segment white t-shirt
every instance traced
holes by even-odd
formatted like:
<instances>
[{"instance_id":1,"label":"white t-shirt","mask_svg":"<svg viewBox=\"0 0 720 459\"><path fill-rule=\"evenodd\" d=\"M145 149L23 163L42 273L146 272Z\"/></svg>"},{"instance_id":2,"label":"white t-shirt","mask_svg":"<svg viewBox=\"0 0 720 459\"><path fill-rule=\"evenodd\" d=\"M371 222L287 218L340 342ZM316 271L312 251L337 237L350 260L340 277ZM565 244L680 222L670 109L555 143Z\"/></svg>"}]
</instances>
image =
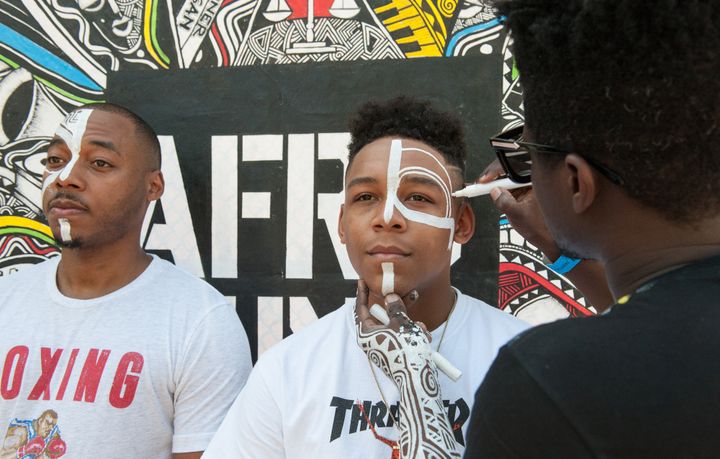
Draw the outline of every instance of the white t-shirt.
<instances>
[{"instance_id":1,"label":"white t-shirt","mask_svg":"<svg viewBox=\"0 0 720 459\"><path fill-rule=\"evenodd\" d=\"M143 273L129 284L105 296L88 300L71 299L62 295L55 284L59 257L0 279L0 423L0 457L22 457L30 452L61 452L65 449L67 458L168 459L172 452L203 451L246 380L251 368L251 358L247 337L235 311L221 294L206 283L155 257Z\"/></svg>"},{"instance_id":2,"label":"white t-shirt","mask_svg":"<svg viewBox=\"0 0 720 459\"><path fill-rule=\"evenodd\" d=\"M203 457L211 459L228 458L377 458L388 459L392 448L375 437L368 425L373 424L378 435L396 441L398 433L392 422L373 377L367 357L357 345L353 311L353 300L270 349L259 359L245 387L233 405ZM453 382L440 372L439 378L450 421L455 430L456 439L464 446L464 434L476 390L500 347L529 325L510 315L468 296L460 294L439 352L464 373L458 382ZM378 368L374 368L377 379L396 419L399 394L394 384ZM444 324L432 332L434 348L439 341Z\"/></svg>"}]
</instances>

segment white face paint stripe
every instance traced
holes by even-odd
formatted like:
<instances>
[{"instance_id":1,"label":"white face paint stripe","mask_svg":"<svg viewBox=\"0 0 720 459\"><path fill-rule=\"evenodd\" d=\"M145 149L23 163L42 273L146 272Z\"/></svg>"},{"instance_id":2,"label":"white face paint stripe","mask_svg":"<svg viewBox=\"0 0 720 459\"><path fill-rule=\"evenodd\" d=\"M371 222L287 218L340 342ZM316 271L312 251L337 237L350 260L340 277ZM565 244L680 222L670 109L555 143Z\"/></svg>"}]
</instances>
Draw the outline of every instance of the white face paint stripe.
<instances>
[{"instance_id":1,"label":"white face paint stripe","mask_svg":"<svg viewBox=\"0 0 720 459\"><path fill-rule=\"evenodd\" d=\"M423 168L415 167L410 168L406 168L401 170L399 175L401 180L406 175L411 174L425 176L432 179L434 181L440 186L443 191L445 199L446 208L444 217L449 217L451 213L450 206L451 208L450 198L451 194L445 183L440 179L439 175L433 172Z\"/></svg>"},{"instance_id":2,"label":"white face paint stripe","mask_svg":"<svg viewBox=\"0 0 720 459\"><path fill-rule=\"evenodd\" d=\"M88 120L94 110L91 109L85 109L76 111L70 113L56 130L55 135L63 139L71 153L71 160L62 168L52 172L48 170L48 174L43 183L41 191L44 194L48 186L55 181L58 177L62 180L66 180L69 176L78 160L83 138L87 125Z\"/></svg>"},{"instance_id":3,"label":"white face paint stripe","mask_svg":"<svg viewBox=\"0 0 720 459\"><path fill-rule=\"evenodd\" d=\"M433 154L424 150L417 148L404 148L403 151L416 151L424 154L428 156L437 163L440 168L442 169L445 174L451 189L452 189L452 181L451 177L446 168Z\"/></svg>"},{"instance_id":4,"label":"white face paint stripe","mask_svg":"<svg viewBox=\"0 0 720 459\"><path fill-rule=\"evenodd\" d=\"M393 139L391 143L390 153L388 162L387 177L387 187L386 200L384 212L384 220L386 224L389 224L393 213L393 206L400 180L399 173L403 151L401 140L397 139Z\"/></svg>"},{"instance_id":5,"label":"white face paint stripe","mask_svg":"<svg viewBox=\"0 0 720 459\"><path fill-rule=\"evenodd\" d=\"M381 290L383 295L384 296L395 292L394 279L394 264L391 262L383 262L381 265L383 271L382 284Z\"/></svg>"},{"instance_id":6,"label":"white face paint stripe","mask_svg":"<svg viewBox=\"0 0 720 459\"><path fill-rule=\"evenodd\" d=\"M392 139L387 172L387 191L383 217L386 224L390 222L395 207L407 220L443 229L449 229L450 233L448 245L448 250L452 249L452 242L454 238L455 221L451 216L451 199L452 181L446 168L432 153L416 148L402 148L402 139ZM408 209L397 199L397 191L402 177L411 173L420 175L430 178L438 183L441 187L445 196L446 204L445 217L440 217ZM418 166L411 166L400 170L403 151L415 151L425 154L434 160L443 171L448 180L449 188L437 173L426 168Z\"/></svg>"},{"instance_id":7,"label":"white face paint stripe","mask_svg":"<svg viewBox=\"0 0 720 459\"><path fill-rule=\"evenodd\" d=\"M59 221L61 234L61 238L63 242L68 243L72 242L70 222L65 218L61 218L57 221Z\"/></svg>"}]
</instances>

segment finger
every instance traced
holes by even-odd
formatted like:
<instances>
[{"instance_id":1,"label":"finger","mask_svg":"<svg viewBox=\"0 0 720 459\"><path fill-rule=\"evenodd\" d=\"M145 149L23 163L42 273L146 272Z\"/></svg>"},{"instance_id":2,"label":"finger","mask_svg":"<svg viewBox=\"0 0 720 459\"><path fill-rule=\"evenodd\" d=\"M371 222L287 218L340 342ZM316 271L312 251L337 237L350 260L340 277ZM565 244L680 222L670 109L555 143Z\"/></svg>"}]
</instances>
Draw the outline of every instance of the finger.
<instances>
[{"instance_id":1,"label":"finger","mask_svg":"<svg viewBox=\"0 0 720 459\"><path fill-rule=\"evenodd\" d=\"M402 326L407 326L413 323L407 314L407 310L400 296L396 294L392 293L386 296L385 299L386 305L390 319L389 327L397 331Z\"/></svg>"},{"instance_id":2,"label":"finger","mask_svg":"<svg viewBox=\"0 0 720 459\"><path fill-rule=\"evenodd\" d=\"M401 313L406 314L407 310L403 301L401 297L395 293L391 293L385 296L386 309L387 309L390 316L396 315L397 313Z\"/></svg>"},{"instance_id":3,"label":"finger","mask_svg":"<svg viewBox=\"0 0 720 459\"><path fill-rule=\"evenodd\" d=\"M368 301L368 290L367 286L361 278L358 282L355 310L356 314L356 322L363 323L370 319L372 320L367 303Z\"/></svg>"},{"instance_id":4,"label":"finger","mask_svg":"<svg viewBox=\"0 0 720 459\"><path fill-rule=\"evenodd\" d=\"M418 321L414 323L419 326L422 329L426 336L428 340L428 342L432 342L432 336L428 330L426 324L425 326L424 322Z\"/></svg>"},{"instance_id":5,"label":"finger","mask_svg":"<svg viewBox=\"0 0 720 459\"><path fill-rule=\"evenodd\" d=\"M419 293L415 290L413 290L403 297L403 302L407 310L411 310L419 298Z\"/></svg>"},{"instance_id":6,"label":"finger","mask_svg":"<svg viewBox=\"0 0 720 459\"><path fill-rule=\"evenodd\" d=\"M476 181L478 183L485 183L490 182L499 178L504 175L504 170L500 162L496 159L487 166L483 171L480 176Z\"/></svg>"},{"instance_id":7,"label":"finger","mask_svg":"<svg viewBox=\"0 0 720 459\"><path fill-rule=\"evenodd\" d=\"M491 190L490 196L496 208L503 213L510 214L514 213L515 209L517 208L518 204L515 198L508 190L497 187Z\"/></svg>"}]
</instances>

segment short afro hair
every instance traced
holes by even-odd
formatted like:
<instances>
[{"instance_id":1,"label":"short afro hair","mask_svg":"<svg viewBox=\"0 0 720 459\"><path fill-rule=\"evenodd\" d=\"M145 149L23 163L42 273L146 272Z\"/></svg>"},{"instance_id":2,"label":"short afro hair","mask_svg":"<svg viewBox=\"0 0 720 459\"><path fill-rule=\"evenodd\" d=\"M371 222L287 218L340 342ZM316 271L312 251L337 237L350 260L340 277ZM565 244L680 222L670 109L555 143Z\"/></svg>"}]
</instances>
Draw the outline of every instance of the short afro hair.
<instances>
[{"instance_id":1,"label":"short afro hair","mask_svg":"<svg viewBox=\"0 0 720 459\"><path fill-rule=\"evenodd\" d=\"M526 123L538 142L568 148L608 165L624 178L623 190L631 197L672 221L689 225L720 214L720 47L720 1L709 0L494 0L498 13L504 17L514 41L513 48L523 87Z\"/></svg>"},{"instance_id":2,"label":"short afro hair","mask_svg":"<svg viewBox=\"0 0 720 459\"><path fill-rule=\"evenodd\" d=\"M351 140L348 146L350 163L364 146L382 137L395 136L418 140L441 152L448 164L455 166L464 174L465 169L466 149L462 125L458 117L450 113L438 110L428 101L423 101L406 96L402 96L382 102L370 101L361 106L350 121L349 126Z\"/></svg>"}]
</instances>

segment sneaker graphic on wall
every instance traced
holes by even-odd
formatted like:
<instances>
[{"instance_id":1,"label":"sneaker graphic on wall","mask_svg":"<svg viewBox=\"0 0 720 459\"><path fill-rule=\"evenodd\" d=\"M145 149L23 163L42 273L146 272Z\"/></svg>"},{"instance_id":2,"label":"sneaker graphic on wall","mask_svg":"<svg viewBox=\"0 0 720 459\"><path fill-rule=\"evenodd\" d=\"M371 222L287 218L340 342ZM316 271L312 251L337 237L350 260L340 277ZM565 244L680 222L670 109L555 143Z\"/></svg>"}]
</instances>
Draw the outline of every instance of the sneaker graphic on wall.
<instances>
[{"instance_id":1,"label":"sneaker graphic on wall","mask_svg":"<svg viewBox=\"0 0 720 459\"><path fill-rule=\"evenodd\" d=\"M49 409L44 411L35 419L11 419L0 450L0 459L12 458L27 459L55 459L64 456L67 451L67 446L61 437L58 422L58 414L53 410Z\"/></svg>"}]
</instances>

